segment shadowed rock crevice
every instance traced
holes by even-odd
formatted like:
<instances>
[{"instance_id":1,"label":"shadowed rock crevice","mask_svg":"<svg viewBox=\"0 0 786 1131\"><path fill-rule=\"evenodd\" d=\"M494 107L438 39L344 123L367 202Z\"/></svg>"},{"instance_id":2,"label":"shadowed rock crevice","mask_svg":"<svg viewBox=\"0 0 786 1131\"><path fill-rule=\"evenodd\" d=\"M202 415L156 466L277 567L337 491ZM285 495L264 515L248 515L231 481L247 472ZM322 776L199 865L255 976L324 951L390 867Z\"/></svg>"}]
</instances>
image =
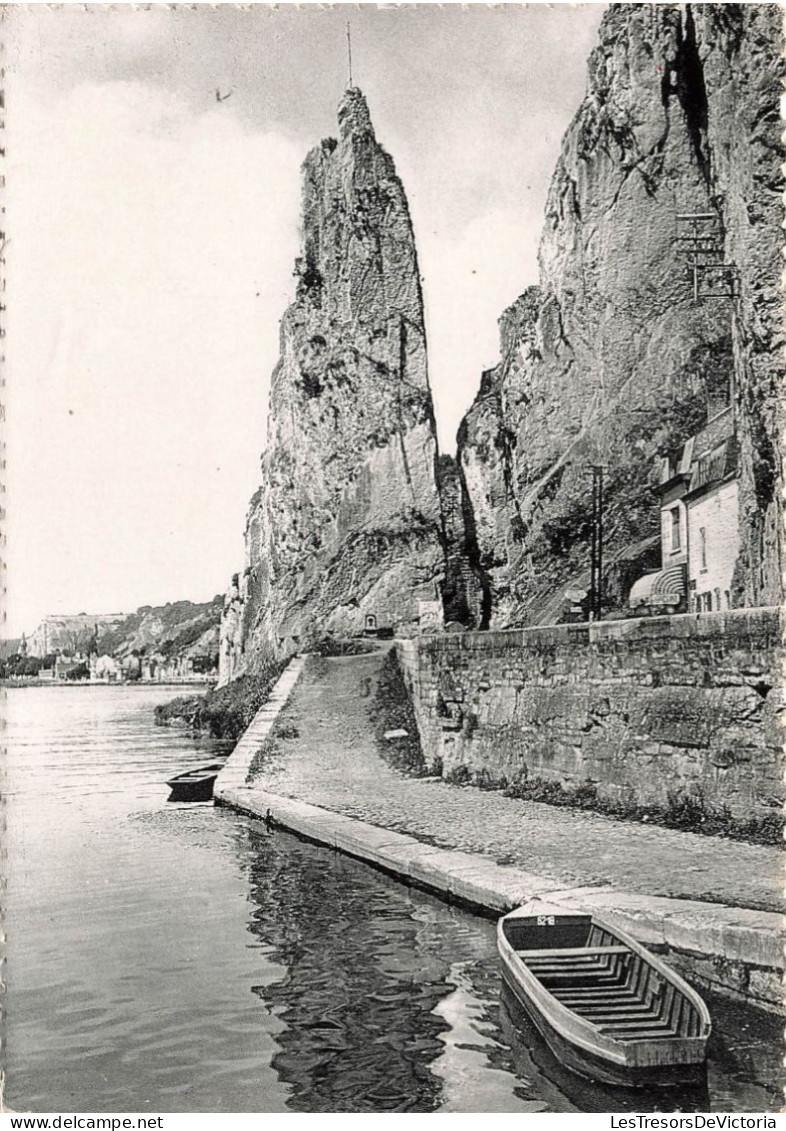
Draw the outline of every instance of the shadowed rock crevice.
<instances>
[{"instance_id":1,"label":"shadowed rock crevice","mask_svg":"<svg viewBox=\"0 0 786 1131\"><path fill-rule=\"evenodd\" d=\"M708 186L711 184L710 157L707 147L708 103L703 71L698 49L694 19L688 6L680 35L676 65L676 93L685 116L685 120L699 166L703 170Z\"/></svg>"}]
</instances>

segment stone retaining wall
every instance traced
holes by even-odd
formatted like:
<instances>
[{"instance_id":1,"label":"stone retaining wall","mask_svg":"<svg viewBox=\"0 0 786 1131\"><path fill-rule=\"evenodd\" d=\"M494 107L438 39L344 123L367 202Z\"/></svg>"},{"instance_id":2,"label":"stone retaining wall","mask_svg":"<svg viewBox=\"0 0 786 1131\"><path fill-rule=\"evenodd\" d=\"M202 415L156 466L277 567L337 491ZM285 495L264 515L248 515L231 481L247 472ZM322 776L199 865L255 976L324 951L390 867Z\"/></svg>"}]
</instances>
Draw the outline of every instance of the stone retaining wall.
<instances>
[{"instance_id":1,"label":"stone retaining wall","mask_svg":"<svg viewBox=\"0 0 786 1131\"><path fill-rule=\"evenodd\" d=\"M412 694L426 758L442 760L444 774L461 767L511 781L539 777L571 786L592 782L601 798L642 805L666 805L673 796L692 796L714 809L726 807L737 820L764 816L780 807L784 795L781 723L782 631L779 609L761 608L710 614L697 614L506 631L427 636L396 642Z\"/></svg>"}]
</instances>

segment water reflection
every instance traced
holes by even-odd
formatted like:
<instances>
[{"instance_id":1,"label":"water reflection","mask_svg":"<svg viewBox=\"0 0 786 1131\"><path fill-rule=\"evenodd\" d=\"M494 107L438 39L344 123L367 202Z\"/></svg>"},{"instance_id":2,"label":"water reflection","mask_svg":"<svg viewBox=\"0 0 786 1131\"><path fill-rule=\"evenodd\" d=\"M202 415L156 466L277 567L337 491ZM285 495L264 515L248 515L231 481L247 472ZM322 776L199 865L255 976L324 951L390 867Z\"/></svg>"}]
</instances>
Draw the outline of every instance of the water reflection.
<instances>
[{"instance_id":1,"label":"water reflection","mask_svg":"<svg viewBox=\"0 0 786 1131\"><path fill-rule=\"evenodd\" d=\"M713 1020L713 1031L709 1043L708 1078L713 1110L731 1110L743 1112L781 1111L786 1075L783 1059L783 1032L782 1019L717 996L704 995Z\"/></svg>"},{"instance_id":2,"label":"water reflection","mask_svg":"<svg viewBox=\"0 0 786 1131\"><path fill-rule=\"evenodd\" d=\"M40 1112L283 1112L484 1112L668 1110L677 1098L600 1088L565 1072L501 994L494 926L338 855L212 806L168 806L165 780L176 770L211 760L215 752L182 732L153 727L152 708L167 690L59 689L9 692L6 841L10 861L6 907L8 970L5 1061L10 1106ZM711 998L714 1032L710 1048L709 1096L680 1098L680 1106L769 1112L780 1107L779 1021Z\"/></svg>"},{"instance_id":3,"label":"water reflection","mask_svg":"<svg viewBox=\"0 0 786 1131\"><path fill-rule=\"evenodd\" d=\"M256 837L256 852L249 868L250 899L255 906L249 928L288 973L277 985L253 988L284 1023L273 1065L282 1079L293 1086L289 1106L298 1111L341 1112L432 1111L440 1104L440 1083L428 1067L440 1052L438 1036L446 1024L432 1011L444 995L445 961L428 939L432 932L410 914L406 898L396 897L375 876L365 877L356 865L327 853L321 854L287 837L286 852L281 852L281 838Z\"/></svg>"},{"instance_id":4,"label":"water reflection","mask_svg":"<svg viewBox=\"0 0 786 1131\"><path fill-rule=\"evenodd\" d=\"M454 987L433 1011L445 1020L449 1027L441 1037L444 1048L431 1070L443 1080L443 1102L440 1110L447 1112L482 1112L505 1111L537 1112L550 1110L548 1099L544 1094L530 1094L524 1082L510 1079L515 1067L496 1020L499 984L498 971L487 962L452 963L447 979L448 987ZM551 1110L566 1110L561 1096L554 1095Z\"/></svg>"},{"instance_id":5,"label":"water reflection","mask_svg":"<svg viewBox=\"0 0 786 1131\"><path fill-rule=\"evenodd\" d=\"M493 925L406 888L352 860L314 848L284 834L259 832L241 850L247 865L252 913L248 929L285 974L279 982L253 988L283 1025L272 1065L291 1090L288 1106L297 1111L338 1112L489 1112L778 1110L779 1102L779 1020L718 998L708 998L714 1022L707 1081L698 1088L627 1090L593 1083L571 1073L558 1062L501 981Z\"/></svg>"}]
</instances>

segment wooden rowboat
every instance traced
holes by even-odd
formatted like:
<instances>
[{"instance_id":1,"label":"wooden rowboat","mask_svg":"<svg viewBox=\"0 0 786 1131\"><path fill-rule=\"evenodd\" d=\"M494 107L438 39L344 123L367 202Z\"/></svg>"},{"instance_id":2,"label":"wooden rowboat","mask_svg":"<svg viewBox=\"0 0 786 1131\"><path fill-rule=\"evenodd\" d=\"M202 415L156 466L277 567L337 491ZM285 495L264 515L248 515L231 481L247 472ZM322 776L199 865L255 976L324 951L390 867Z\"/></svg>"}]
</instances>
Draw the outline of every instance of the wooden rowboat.
<instances>
[{"instance_id":1,"label":"wooden rowboat","mask_svg":"<svg viewBox=\"0 0 786 1131\"><path fill-rule=\"evenodd\" d=\"M617 1085L632 1086L697 1084L703 1076L711 1021L704 1001L679 975L624 932L591 914L577 913L535 900L499 919L497 935L504 979L553 1052L566 1067L591 1079Z\"/></svg>"},{"instance_id":2,"label":"wooden rowboat","mask_svg":"<svg viewBox=\"0 0 786 1131\"><path fill-rule=\"evenodd\" d=\"M217 775L223 767L223 763L216 763L184 772L168 780L166 784L170 787L171 792L168 801L206 801L211 799L213 794L213 788Z\"/></svg>"}]
</instances>

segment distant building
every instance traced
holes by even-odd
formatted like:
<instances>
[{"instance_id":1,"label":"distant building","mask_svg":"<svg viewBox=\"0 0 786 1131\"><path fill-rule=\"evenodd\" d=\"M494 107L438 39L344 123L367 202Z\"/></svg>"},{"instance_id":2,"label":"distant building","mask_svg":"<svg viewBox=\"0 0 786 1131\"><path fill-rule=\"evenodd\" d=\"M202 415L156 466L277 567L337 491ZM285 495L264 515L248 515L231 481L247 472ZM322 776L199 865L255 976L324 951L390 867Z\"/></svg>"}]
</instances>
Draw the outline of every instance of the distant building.
<instances>
[{"instance_id":1,"label":"distant building","mask_svg":"<svg viewBox=\"0 0 786 1131\"><path fill-rule=\"evenodd\" d=\"M124 671L121 662L107 654L100 656L91 653L90 660L90 681L105 682L121 682L124 677Z\"/></svg>"},{"instance_id":2,"label":"distant building","mask_svg":"<svg viewBox=\"0 0 786 1131\"><path fill-rule=\"evenodd\" d=\"M65 657L58 655L55 657L53 678L56 680L64 680L69 677L71 673L81 668L87 669L88 665L87 656L80 654L73 657Z\"/></svg>"},{"instance_id":3,"label":"distant building","mask_svg":"<svg viewBox=\"0 0 786 1131\"><path fill-rule=\"evenodd\" d=\"M654 612L701 612L718 611L733 607L732 582L739 551L738 454L733 411L727 404L711 418L702 430L687 440L680 450L662 461L659 491L661 514L661 570L644 576L634 583L629 596L629 605L635 610Z\"/></svg>"},{"instance_id":4,"label":"distant building","mask_svg":"<svg viewBox=\"0 0 786 1131\"><path fill-rule=\"evenodd\" d=\"M139 678L144 682L204 682L207 677L217 674L217 664L215 655L201 654L170 657L160 652L155 652L141 657L137 662L138 666L135 670L140 674L132 678Z\"/></svg>"}]
</instances>

